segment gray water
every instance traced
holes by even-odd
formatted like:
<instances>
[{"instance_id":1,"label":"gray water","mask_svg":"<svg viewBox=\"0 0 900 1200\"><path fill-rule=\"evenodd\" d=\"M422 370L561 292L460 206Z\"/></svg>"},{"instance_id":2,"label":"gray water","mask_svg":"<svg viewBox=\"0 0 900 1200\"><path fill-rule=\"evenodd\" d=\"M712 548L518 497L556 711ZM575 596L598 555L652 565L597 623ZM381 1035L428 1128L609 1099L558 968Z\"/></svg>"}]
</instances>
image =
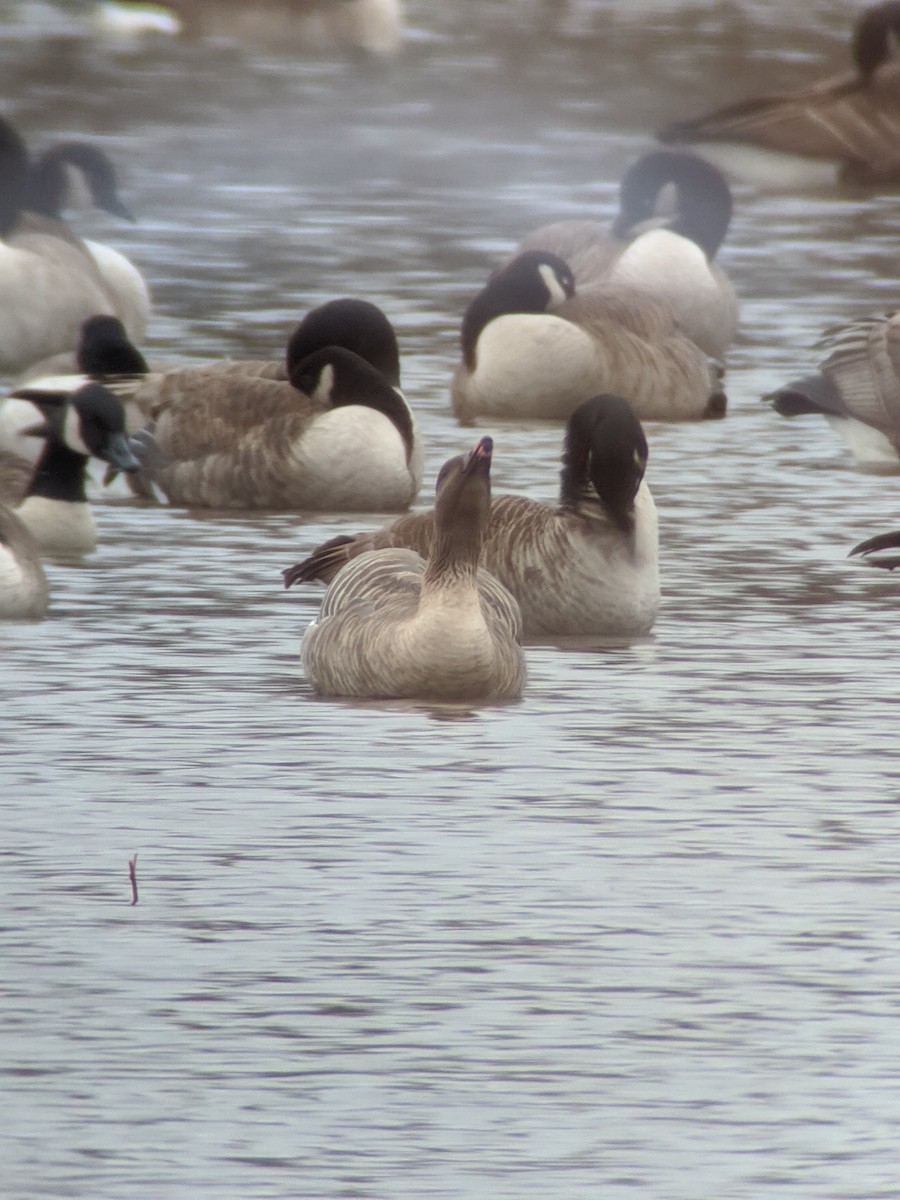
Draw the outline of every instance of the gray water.
<instances>
[{"instance_id":1,"label":"gray water","mask_svg":"<svg viewBox=\"0 0 900 1200\"><path fill-rule=\"evenodd\" d=\"M743 331L729 361L727 420L703 425L649 425L649 481L660 511L664 606L653 636L635 644L528 647L529 683L521 704L468 711L316 700L301 677L297 647L321 593L281 590L280 571L336 531L369 528L371 515L218 514L98 504L99 550L83 567L50 566L53 610L45 623L0 626L0 872L1 1194L4 1199L443 1198L526 1200L900 1197L900 782L896 758L898 580L846 560L856 540L900 522L897 478L861 474L823 421L782 421L758 401L762 393L815 365L814 340L826 325L897 304L897 195L773 194L741 189L722 261L743 297ZM6 6L0 23L4 110L36 147L65 136L93 136L116 158L136 227L92 214L78 228L131 254L152 283L156 305L147 351L158 359L278 355L293 324L312 305L337 295L365 295L385 307L402 339L405 386L426 435L428 495L438 464L475 440L453 420L447 398L461 310L495 263L531 227L558 216L611 214L618 178L664 120L843 63L847 13L841 3L409 3L406 50L389 66L280 57L232 44L97 43L74 18L44 5ZM561 429L517 423L496 429L495 486L551 500L556 490ZM127 862L137 853L138 904L132 907Z\"/></svg>"}]
</instances>

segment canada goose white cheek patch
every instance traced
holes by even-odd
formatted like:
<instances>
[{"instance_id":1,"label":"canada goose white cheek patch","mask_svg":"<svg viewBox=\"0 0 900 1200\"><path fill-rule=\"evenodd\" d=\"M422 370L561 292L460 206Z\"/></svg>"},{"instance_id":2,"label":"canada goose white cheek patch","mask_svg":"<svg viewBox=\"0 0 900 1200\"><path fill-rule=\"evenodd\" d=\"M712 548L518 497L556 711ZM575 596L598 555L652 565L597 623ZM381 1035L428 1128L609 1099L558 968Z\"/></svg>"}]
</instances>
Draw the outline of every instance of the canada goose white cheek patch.
<instances>
[{"instance_id":1,"label":"canada goose white cheek patch","mask_svg":"<svg viewBox=\"0 0 900 1200\"><path fill-rule=\"evenodd\" d=\"M549 295L548 308L556 307L569 298L554 268L545 263L538 267L538 272L548 291Z\"/></svg>"},{"instance_id":2,"label":"canada goose white cheek patch","mask_svg":"<svg viewBox=\"0 0 900 1200\"><path fill-rule=\"evenodd\" d=\"M76 453L90 457L91 453L82 436L79 413L73 408L69 407L66 411L63 422L62 439L67 446Z\"/></svg>"},{"instance_id":3,"label":"canada goose white cheek patch","mask_svg":"<svg viewBox=\"0 0 900 1200\"><path fill-rule=\"evenodd\" d=\"M323 368L311 393L310 398L322 406L328 406L331 402L331 398L334 387L334 367L330 364L326 364Z\"/></svg>"}]
</instances>

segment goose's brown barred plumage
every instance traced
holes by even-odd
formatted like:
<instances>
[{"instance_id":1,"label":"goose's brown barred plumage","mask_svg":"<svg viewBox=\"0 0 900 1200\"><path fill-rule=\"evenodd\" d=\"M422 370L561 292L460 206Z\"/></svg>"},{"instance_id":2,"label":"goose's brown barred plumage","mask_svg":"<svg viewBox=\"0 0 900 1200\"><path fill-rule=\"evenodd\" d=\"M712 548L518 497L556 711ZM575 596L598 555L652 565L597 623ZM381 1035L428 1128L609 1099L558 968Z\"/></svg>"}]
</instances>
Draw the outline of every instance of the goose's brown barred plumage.
<instances>
[{"instance_id":1,"label":"goose's brown barred plumage","mask_svg":"<svg viewBox=\"0 0 900 1200\"><path fill-rule=\"evenodd\" d=\"M491 438L482 438L469 455L448 461L438 477L434 536L426 558L406 549L373 550L354 559L329 586L319 616L304 635L301 651L304 670L314 689L324 695L461 701L514 699L522 693L525 675L520 607L506 589L478 565L483 532L490 508Z\"/></svg>"},{"instance_id":2,"label":"goose's brown barred plumage","mask_svg":"<svg viewBox=\"0 0 900 1200\"><path fill-rule=\"evenodd\" d=\"M865 454L881 453L887 463L895 463L900 456L900 312L864 318L827 330L816 347L827 352L818 373L794 380L765 397L781 415L789 417L817 413L827 417L844 436L861 460L867 461ZM877 438L859 439L859 425L876 432Z\"/></svg>"},{"instance_id":3,"label":"goose's brown barred plumage","mask_svg":"<svg viewBox=\"0 0 900 1200\"><path fill-rule=\"evenodd\" d=\"M585 402L570 419L566 435L559 505L553 506L519 496L502 495L493 499L482 547L481 565L500 580L520 602L526 636L585 635L638 636L650 630L659 607L656 512L643 476L648 451L643 433L627 404L618 397L604 396ZM373 549L405 547L427 557L434 540L434 511L404 516L380 530L351 537L337 537L323 544L307 559L284 572L285 586L308 580L332 581L350 560Z\"/></svg>"}]
</instances>

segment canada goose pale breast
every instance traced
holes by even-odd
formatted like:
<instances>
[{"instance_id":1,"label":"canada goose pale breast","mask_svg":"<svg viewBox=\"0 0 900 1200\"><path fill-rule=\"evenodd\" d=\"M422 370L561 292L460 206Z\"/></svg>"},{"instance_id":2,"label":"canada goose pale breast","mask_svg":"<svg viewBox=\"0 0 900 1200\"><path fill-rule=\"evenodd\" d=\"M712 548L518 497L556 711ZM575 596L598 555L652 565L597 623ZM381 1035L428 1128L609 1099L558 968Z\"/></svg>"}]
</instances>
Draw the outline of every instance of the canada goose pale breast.
<instances>
[{"instance_id":1,"label":"canada goose pale breast","mask_svg":"<svg viewBox=\"0 0 900 1200\"><path fill-rule=\"evenodd\" d=\"M36 541L21 520L5 506L0 503L0 619L38 619L46 614L49 604L49 590Z\"/></svg>"},{"instance_id":2,"label":"canada goose pale breast","mask_svg":"<svg viewBox=\"0 0 900 1200\"><path fill-rule=\"evenodd\" d=\"M328 589L319 616L304 635L300 653L307 677L318 693L329 695L457 701L514 699L521 694L526 679L519 605L502 585L478 566L481 541L490 506L491 438L482 438L469 455L448 461L438 476L434 539L427 560L407 549L375 550L360 556L345 568Z\"/></svg>"},{"instance_id":3,"label":"canada goose pale breast","mask_svg":"<svg viewBox=\"0 0 900 1200\"><path fill-rule=\"evenodd\" d=\"M570 418L566 432L559 506L553 506L519 496L503 495L493 499L481 551L481 565L507 587L520 603L527 637L578 635L635 636L648 632L656 617L660 601L657 522L654 502L643 478L648 449L643 432L626 402L615 396L600 396L583 403ZM284 572L285 586L314 579L331 582L348 561L374 548L405 547L427 557L434 539L434 511L404 516L378 531L352 538L337 537L319 547L308 559Z\"/></svg>"}]
</instances>

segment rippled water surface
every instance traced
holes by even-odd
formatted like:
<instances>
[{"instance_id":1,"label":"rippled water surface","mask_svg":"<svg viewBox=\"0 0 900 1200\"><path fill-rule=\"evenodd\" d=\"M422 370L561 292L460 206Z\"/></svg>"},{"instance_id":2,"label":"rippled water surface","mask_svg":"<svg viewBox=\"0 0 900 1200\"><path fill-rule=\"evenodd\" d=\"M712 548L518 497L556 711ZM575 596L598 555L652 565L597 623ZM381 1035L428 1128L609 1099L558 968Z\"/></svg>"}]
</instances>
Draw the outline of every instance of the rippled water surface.
<instances>
[{"instance_id":1,"label":"rippled water surface","mask_svg":"<svg viewBox=\"0 0 900 1200\"><path fill-rule=\"evenodd\" d=\"M900 878L897 648L898 580L846 561L853 543L900 520L897 478L861 474L823 421L783 422L758 401L761 393L815 365L812 343L825 325L897 304L898 196L740 191L723 261L743 299L743 331L729 361L729 418L700 426L648 426L651 484L660 512L665 602L653 637L633 645L530 646L528 691L519 705L467 712L316 701L300 676L297 646L320 593L281 590L279 571L335 531L369 526L371 517L211 514L99 504L100 550L81 568L50 566L54 608L47 622L0 627L3 1123L0 1135L0 1195L12 1198L492 1198L900 1198ZM147 347L156 359L278 355L293 324L313 304L341 294L366 295L385 307L402 337L405 384L426 436L427 476L474 437L454 423L447 399L461 309L490 269L528 229L555 216L610 214L618 178L664 120L844 62L844 4L451 3L409 5L406 49L393 65L299 59L232 45L95 41L73 16L43 4L7 5L0 25L5 111L37 147L64 136L93 136L116 158L136 227L89 214L78 227L129 252L152 282L156 307ZM556 491L561 430L551 425L496 428L495 487L550 499ZM136 852L140 903L131 907L127 862Z\"/></svg>"}]
</instances>

